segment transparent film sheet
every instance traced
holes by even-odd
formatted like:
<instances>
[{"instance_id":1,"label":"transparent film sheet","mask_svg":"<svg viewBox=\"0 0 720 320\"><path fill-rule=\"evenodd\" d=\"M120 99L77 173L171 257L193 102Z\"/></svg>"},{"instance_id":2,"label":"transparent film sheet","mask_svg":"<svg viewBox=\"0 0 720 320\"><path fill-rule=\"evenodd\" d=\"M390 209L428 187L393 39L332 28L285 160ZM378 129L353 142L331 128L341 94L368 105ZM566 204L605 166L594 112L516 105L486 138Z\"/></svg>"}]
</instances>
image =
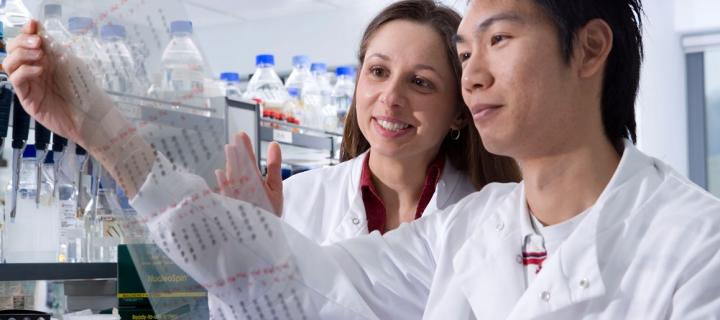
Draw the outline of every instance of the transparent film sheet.
<instances>
[{"instance_id":1,"label":"transparent film sheet","mask_svg":"<svg viewBox=\"0 0 720 320\"><path fill-rule=\"evenodd\" d=\"M287 233L290 229L274 216L258 173L256 160L242 148L237 149L238 168L232 181L233 198L220 195L214 171L225 167L224 145L228 142L225 98L201 90L174 97L153 94L148 89L150 74L163 72L161 57L171 38L169 27L171 21L188 19L180 4L173 0L65 0L51 2L63 6L63 19L73 16L91 16L96 28L111 24L122 24L127 31L127 41L135 64L130 71L124 65L98 63L78 56L71 43L59 43L46 33L52 57L62 62L55 80L68 87L73 100L86 112L82 121L90 122L86 128L112 133L114 143L125 143L122 138L131 135L122 128L114 128L114 122L105 115L113 112L104 110L102 115L95 115L99 105L111 105L134 124L133 132L138 132L158 153L159 172L154 169L146 184L164 179L152 175L157 173L189 179L193 183L161 186L171 195L176 190L190 190L178 203L168 203L166 208L157 212L125 212L117 219L126 245L119 248L119 304L120 310L163 319L316 319L320 313L324 297L304 286ZM122 90L107 86L109 79L127 84ZM82 52L89 55L108 55L110 52ZM112 49L98 47L99 51Z\"/></svg>"}]
</instances>

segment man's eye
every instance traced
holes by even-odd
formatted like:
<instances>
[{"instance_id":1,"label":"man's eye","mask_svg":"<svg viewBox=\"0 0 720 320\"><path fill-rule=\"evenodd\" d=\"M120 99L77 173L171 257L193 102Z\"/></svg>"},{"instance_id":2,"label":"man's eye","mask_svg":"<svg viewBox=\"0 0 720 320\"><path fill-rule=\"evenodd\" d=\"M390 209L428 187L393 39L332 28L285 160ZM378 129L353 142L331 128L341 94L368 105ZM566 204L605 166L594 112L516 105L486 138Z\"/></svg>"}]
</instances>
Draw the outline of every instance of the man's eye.
<instances>
[{"instance_id":1,"label":"man's eye","mask_svg":"<svg viewBox=\"0 0 720 320\"><path fill-rule=\"evenodd\" d=\"M491 45L493 46L505 40L509 39L509 36L503 35L493 35L491 39Z\"/></svg>"}]
</instances>

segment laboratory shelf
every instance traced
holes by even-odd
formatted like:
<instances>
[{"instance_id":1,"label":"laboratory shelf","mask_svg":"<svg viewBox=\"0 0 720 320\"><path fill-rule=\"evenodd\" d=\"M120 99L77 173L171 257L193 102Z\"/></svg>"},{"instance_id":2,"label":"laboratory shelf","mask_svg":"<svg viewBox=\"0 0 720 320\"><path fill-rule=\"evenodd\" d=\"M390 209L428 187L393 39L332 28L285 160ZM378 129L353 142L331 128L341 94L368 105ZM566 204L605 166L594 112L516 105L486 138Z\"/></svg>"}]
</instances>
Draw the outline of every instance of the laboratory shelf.
<instances>
[{"instance_id":1,"label":"laboratory shelf","mask_svg":"<svg viewBox=\"0 0 720 320\"><path fill-rule=\"evenodd\" d=\"M0 281L22 281L45 280L74 280L97 279L113 279L117 277L117 263L2 263L0 266Z\"/></svg>"}]
</instances>

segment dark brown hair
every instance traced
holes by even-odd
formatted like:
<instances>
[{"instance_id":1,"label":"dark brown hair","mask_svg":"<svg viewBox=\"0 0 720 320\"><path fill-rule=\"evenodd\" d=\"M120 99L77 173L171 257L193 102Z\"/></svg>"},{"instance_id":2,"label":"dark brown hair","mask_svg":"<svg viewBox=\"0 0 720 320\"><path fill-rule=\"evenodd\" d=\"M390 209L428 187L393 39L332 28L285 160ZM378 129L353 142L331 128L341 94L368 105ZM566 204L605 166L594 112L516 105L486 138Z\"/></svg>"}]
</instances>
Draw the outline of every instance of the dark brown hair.
<instances>
[{"instance_id":1,"label":"dark brown hair","mask_svg":"<svg viewBox=\"0 0 720 320\"><path fill-rule=\"evenodd\" d=\"M460 130L460 140L452 140L449 133L442 143L440 151L445 153L449 161L456 169L469 175L474 186L478 190L490 182L508 182L520 180L520 174L517 165L511 158L499 156L489 153L483 145L479 134L472 124L471 115L462 98L461 91L461 67L453 40L461 19L460 15L452 9L431 0L402 0L387 7L372 20L364 32L358 53L359 65L362 68L369 42L372 37L384 24L396 20L406 20L431 26L444 39L447 58L456 80L456 94L457 108L466 120L464 125ZM341 161L345 161L355 158L371 147L359 128L356 111L356 101L354 97L346 118L344 134L341 150Z\"/></svg>"}]
</instances>

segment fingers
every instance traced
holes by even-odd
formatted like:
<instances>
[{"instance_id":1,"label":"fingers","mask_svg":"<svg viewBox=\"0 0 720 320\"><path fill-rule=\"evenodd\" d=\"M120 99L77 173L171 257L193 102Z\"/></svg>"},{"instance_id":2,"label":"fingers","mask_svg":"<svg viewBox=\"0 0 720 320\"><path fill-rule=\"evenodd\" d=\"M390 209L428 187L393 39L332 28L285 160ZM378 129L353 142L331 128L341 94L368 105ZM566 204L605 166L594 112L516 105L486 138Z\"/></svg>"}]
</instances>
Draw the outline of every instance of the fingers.
<instances>
[{"instance_id":1,"label":"fingers","mask_svg":"<svg viewBox=\"0 0 720 320\"><path fill-rule=\"evenodd\" d=\"M220 193L221 194L225 196L229 196L229 182L228 182L226 173L222 170L215 170L215 174Z\"/></svg>"},{"instance_id":2,"label":"fingers","mask_svg":"<svg viewBox=\"0 0 720 320\"><path fill-rule=\"evenodd\" d=\"M226 176L230 185L237 184L241 182L242 176L240 168L241 166L238 161L239 161L237 149L237 146L233 144L233 145L225 145L226 165Z\"/></svg>"},{"instance_id":3,"label":"fingers","mask_svg":"<svg viewBox=\"0 0 720 320\"><path fill-rule=\"evenodd\" d=\"M255 154L255 150L252 144L250 137L245 132L241 132L235 135L234 140L235 145L239 146L243 146L248 156L248 160L255 165L253 166L258 176L260 177L262 176L257 165L257 155Z\"/></svg>"},{"instance_id":4,"label":"fingers","mask_svg":"<svg viewBox=\"0 0 720 320\"><path fill-rule=\"evenodd\" d=\"M41 49L37 49L17 48L16 50L6 57L6 58L3 62L3 66L6 72L11 75L20 67L24 65L28 65L37 64L41 63L44 55L43 51Z\"/></svg>"},{"instance_id":5,"label":"fingers","mask_svg":"<svg viewBox=\"0 0 720 320\"><path fill-rule=\"evenodd\" d=\"M27 34L23 33L18 36L8 44L7 51L11 53L15 51L15 50L19 48L32 49L40 49L42 46L42 39L39 35L35 34Z\"/></svg>"},{"instance_id":6,"label":"fingers","mask_svg":"<svg viewBox=\"0 0 720 320\"><path fill-rule=\"evenodd\" d=\"M38 29L38 21L34 20L30 20L23 26L22 31L24 33L29 34L33 34L37 33Z\"/></svg>"},{"instance_id":7,"label":"fingers","mask_svg":"<svg viewBox=\"0 0 720 320\"><path fill-rule=\"evenodd\" d=\"M22 98L27 97L29 85L31 81L38 78L42 75L43 71L43 66L23 65L11 74L9 78L14 87L17 94Z\"/></svg>"},{"instance_id":8,"label":"fingers","mask_svg":"<svg viewBox=\"0 0 720 320\"><path fill-rule=\"evenodd\" d=\"M268 147L267 162L267 176L266 181L268 185L273 191L278 190L282 190L282 180L281 167L282 159L280 147L277 142L271 142Z\"/></svg>"}]
</instances>

